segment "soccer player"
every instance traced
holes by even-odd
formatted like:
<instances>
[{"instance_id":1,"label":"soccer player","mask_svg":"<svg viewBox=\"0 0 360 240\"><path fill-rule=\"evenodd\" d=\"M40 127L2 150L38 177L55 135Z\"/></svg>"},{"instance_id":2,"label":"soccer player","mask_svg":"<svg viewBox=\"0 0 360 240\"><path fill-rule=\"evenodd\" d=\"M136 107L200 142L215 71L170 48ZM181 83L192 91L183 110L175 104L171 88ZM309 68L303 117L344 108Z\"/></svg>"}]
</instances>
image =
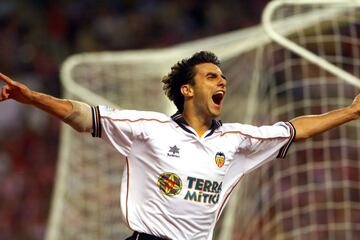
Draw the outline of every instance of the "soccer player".
<instances>
[{"instance_id":1,"label":"soccer player","mask_svg":"<svg viewBox=\"0 0 360 240\"><path fill-rule=\"evenodd\" d=\"M32 105L57 117L80 132L90 132L95 137L100 137L115 147L120 154L126 157L127 164L124 170L121 194L121 207L124 220L128 226L134 233L129 239L212 239L214 227L229 198L232 191L244 174L277 157L284 157L291 142L306 139L359 117L360 111L359 95L357 95L351 105L340 109L319 115L310 115L298 117L287 122L278 122L273 125L259 127L237 123L222 123L215 119L220 116L227 89L227 81L220 68L220 62L213 53L201 51L175 64L168 75L163 78L163 88L169 99L173 101L179 111L170 117L160 113L130 110L118 110L103 106L90 106L85 103L64 99L60 99L36 92L2 74L0 78L5 82L0 94L0 101L13 99L21 103Z\"/></svg>"}]
</instances>

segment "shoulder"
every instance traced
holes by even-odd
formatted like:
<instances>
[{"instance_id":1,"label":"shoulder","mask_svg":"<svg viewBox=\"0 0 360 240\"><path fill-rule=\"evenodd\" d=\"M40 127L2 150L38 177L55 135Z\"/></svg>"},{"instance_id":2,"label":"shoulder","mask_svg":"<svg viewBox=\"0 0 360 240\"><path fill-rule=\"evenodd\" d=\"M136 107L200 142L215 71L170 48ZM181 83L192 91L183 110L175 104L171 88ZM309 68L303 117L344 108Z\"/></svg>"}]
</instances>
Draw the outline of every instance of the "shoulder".
<instances>
[{"instance_id":1,"label":"shoulder","mask_svg":"<svg viewBox=\"0 0 360 240\"><path fill-rule=\"evenodd\" d=\"M238 131L245 132L252 131L257 128L259 128L256 126L247 124L237 123L223 123L221 127L220 126L221 131Z\"/></svg>"},{"instance_id":2,"label":"shoulder","mask_svg":"<svg viewBox=\"0 0 360 240\"><path fill-rule=\"evenodd\" d=\"M164 114L159 112L147 111L131 110L121 109L117 109L106 106L98 106L99 111L101 117L110 119L116 121L124 121L135 122L146 121L163 122L167 122L171 120L168 116Z\"/></svg>"},{"instance_id":3,"label":"shoulder","mask_svg":"<svg viewBox=\"0 0 360 240\"><path fill-rule=\"evenodd\" d=\"M220 131L224 134L236 134L245 137L260 139L284 138L290 137L292 129L291 128L291 124L284 122L277 122L276 124L270 125L257 126L248 124L234 123L225 123L221 126Z\"/></svg>"}]
</instances>

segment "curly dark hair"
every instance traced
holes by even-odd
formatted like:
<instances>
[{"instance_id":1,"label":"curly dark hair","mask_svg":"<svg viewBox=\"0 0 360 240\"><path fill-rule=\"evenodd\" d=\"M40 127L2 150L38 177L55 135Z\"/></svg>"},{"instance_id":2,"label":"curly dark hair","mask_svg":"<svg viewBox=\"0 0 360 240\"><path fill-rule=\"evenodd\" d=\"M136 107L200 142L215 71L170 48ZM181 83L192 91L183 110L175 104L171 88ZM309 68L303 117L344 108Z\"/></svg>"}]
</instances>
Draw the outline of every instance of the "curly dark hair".
<instances>
[{"instance_id":1,"label":"curly dark hair","mask_svg":"<svg viewBox=\"0 0 360 240\"><path fill-rule=\"evenodd\" d=\"M190 83L188 84L194 85L195 67L196 65L204 63L212 63L220 67L220 62L218 58L214 53L207 51L201 51L194 54L189 58L181 60L171 67L171 72L166 75L162 80L163 85L163 89L170 100L174 102L179 112L183 112L184 104L184 97L182 94L180 89L182 85Z\"/></svg>"}]
</instances>

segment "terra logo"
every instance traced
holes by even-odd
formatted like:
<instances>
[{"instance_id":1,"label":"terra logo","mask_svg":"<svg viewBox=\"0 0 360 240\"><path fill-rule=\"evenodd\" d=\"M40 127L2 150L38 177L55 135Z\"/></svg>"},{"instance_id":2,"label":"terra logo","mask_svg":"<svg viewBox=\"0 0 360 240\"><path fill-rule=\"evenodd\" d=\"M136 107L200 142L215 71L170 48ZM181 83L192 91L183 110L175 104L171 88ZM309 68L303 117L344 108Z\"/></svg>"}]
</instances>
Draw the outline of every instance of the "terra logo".
<instances>
[{"instance_id":1,"label":"terra logo","mask_svg":"<svg viewBox=\"0 0 360 240\"><path fill-rule=\"evenodd\" d=\"M215 156L215 161L218 167L220 168L224 165L225 161L225 154L221 152L217 152Z\"/></svg>"},{"instance_id":2,"label":"terra logo","mask_svg":"<svg viewBox=\"0 0 360 240\"><path fill-rule=\"evenodd\" d=\"M182 188L182 181L179 176L173 173L169 172L165 172L158 177L157 185L162 193L168 196L173 196L177 195L181 192Z\"/></svg>"}]
</instances>

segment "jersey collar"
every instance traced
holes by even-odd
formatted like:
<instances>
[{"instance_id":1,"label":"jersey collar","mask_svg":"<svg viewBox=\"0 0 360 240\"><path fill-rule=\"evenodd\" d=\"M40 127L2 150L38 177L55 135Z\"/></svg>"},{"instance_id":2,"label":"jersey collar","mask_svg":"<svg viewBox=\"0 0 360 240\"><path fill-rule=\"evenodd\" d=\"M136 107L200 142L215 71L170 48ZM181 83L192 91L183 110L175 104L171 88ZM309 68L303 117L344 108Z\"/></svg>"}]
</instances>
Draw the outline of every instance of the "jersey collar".
<instances>
[{"instance_id":1,"label":"jersey collar","mask_svg":"<svg viewBox=\"0 0 360 240\"><path fill-rule=\"evenodd\" d=\"M192 134L195 135L195 133L188 129L187 126L189 126L188 124L180 112L178 111L173 115L171 116L172 120L176 122L181 128L187 132ZM217 128L218 129L221 125L222 127L222 122L219 120L213 119L210 128L211 130L205 137L211 136Z\"/></svg>"}]
</instances>

